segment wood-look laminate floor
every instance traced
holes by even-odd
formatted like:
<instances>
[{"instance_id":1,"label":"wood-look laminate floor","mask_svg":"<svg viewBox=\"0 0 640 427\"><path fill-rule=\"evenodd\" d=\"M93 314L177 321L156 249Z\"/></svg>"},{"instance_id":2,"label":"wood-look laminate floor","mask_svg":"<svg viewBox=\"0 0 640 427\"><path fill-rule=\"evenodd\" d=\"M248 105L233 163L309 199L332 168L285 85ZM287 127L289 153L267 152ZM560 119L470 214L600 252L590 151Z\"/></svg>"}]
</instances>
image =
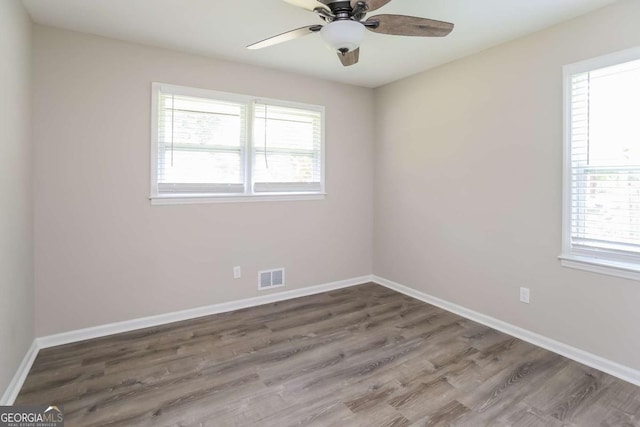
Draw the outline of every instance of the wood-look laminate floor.
<instances>
[{"instance_id":1,"label":"wood-look laminate floor","mask_svg":"<svg viewBox=\"0 0 640 427\"><path fill-rule=\"evenodd\" d=\"M63 404L67 426L123 425L128 426L276 426L304 425L335 426L640 426L640 388L509 336L375 284L367 284L338 291L42 350L34 364L15 404Z\"/></svg>"}]
</instances>

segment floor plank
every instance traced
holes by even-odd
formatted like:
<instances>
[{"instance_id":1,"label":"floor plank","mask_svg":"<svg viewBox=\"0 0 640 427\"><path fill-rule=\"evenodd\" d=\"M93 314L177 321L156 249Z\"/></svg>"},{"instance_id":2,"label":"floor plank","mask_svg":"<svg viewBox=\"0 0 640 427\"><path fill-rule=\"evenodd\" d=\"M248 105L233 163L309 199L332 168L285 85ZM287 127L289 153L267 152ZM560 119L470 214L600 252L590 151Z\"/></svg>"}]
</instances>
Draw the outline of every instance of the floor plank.
<instances>
[{"instance_id":1,"label":"floor plank","mask_svg":"<svg viewBox=\"0 0 640 427\"><path fill-rule=\"evenodd\" d=\"M15 404L56 404L64 406L66 426L328 426L406 427L411 426L640 426L640 388L522 341L375 284L366 284L332 292L41 350L18 397Z\"/></svg>"}]
</instances>

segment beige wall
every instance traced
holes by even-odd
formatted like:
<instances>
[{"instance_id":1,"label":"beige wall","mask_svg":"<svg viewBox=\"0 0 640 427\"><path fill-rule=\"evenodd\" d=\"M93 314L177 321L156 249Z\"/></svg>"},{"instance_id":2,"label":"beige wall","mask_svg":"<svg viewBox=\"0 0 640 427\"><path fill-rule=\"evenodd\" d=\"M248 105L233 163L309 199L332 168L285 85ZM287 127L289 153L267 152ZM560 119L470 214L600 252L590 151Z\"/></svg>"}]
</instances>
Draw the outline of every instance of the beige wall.
<instances>
[{"instance_id":1,"label":"beige wall","mask_svg":"<svg viewBox=\"0 0 640 427\"><path fill-rule=\"evenodd\" d=\"M376 95L377 144L374 273L386 278L633 367L640 370L640 283L561 267L557 258L561 250L562 118L562 65L639 45L640 0L620 2L561 25L378 89ZM531 305L518 302L518 287L531 287Z\"/></svg>"},{"instance_id":2,"label":"beige wall","mask_svg":"<svg viewBox=\"0 0 640 427\"><path fill-rule=\"evenodd\" d=\"M0 57L2 61L0 68L0 277L0 396L6 388L34 338L33 321L33 251L32 238L33 221L32 198L32 148L30 130L31 23L19 0L2 0L0 4Z\"/></svg>"},{"instance_id":3,"label":"beige wall","mask_svg":"<svg viewBox=\"0 0 640 427\"><path fill-rule=\"evenodd\" d=\"M36 146L35 221L36 332L39 336L259 295L257 288L257 270L285 266L287 287L278 290L294 289L368 274L372 271L373 91L275 71L39 26L34 27L34 137ZM151 85L153 81L289 100L326 106L327 199L320 201L276 202L155 206L149 204L149 162ZM232 268L236 265L243 267L243 279L232 280Z\"/></svg>"}]
</instances>

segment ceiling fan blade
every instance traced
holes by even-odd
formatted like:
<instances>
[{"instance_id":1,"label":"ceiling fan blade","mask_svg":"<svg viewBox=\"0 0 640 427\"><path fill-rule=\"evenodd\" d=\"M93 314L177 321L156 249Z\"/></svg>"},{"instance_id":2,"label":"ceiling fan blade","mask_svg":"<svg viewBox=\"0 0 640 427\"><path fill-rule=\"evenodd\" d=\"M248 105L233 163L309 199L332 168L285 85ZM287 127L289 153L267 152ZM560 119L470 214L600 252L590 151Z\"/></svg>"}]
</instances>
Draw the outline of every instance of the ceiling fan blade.
<instances>
[{"instance_id":1,"label":"ceiling fan blade","mask_svg":"<svg viewBox=\"0 0 640 427\"><path fill-rule=\"evenodd\" d=\"M343 54L341 52L337 52L337 54L343 66L347 67L348 66L355 65L359 60L359 53L360 49L358 48L356 49Z\"/></svg>"},{"instance_id":2,"label":"ceiling fan blade","mask_svg":"<svg viewBox=\"0 0 640 427\"><path fill-rule=\"evenodd\" d=\"M372 17L365 21L366 28L373 32L394 35L433 37L442 37L447 35L454 29L454 24L446 22L410 16L385 14ZM379 24L375 25L376 21Z\"/></svg>"},{"instance_id":3,"label":"ceiling fan blade","mask_svg":"<svg viewBox=\"0 0 640 427\"><path fill-rule=\"evenodd\" d=\"M283 33L249 45L247 48L252 50L259 49L271 46L285 42L319 31L322 27L322 25L313 25L309 26L303 27Z\"/></svg>"},{"instance_id":4,"label":"ceiling fan blade","mask_svg":"<svg viewBox=\"0 0 640 427\"><path fill-rule=\"evenodd\" d=\"M327 6L323 4L316 0L283 0L286 2L294 6L302 8L313 12L316 8L320 8L330 10Z\"/></svg>"},{"instance_id":5,"label":"ceiling fan blade","mask_svg":"<svg viewBox=\"0 0 640 427\"><path fill-rule=\"evenodd\" d=\"M390 2L392 0L351 0L351 4L352 8L355 8L358 2L360 1L364 2L367 6L366 12L370 12L376 10L384 6Z\"/></svg>"}]
</instances>

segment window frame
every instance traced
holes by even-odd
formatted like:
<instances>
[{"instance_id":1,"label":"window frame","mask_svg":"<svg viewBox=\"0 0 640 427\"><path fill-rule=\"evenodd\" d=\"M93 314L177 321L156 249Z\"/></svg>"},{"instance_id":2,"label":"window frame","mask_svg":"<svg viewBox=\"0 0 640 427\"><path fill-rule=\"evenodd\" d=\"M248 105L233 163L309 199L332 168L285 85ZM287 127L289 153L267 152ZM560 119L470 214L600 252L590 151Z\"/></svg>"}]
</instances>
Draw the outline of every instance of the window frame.
<instances>
[{"instance_id":1,"label":"window frame","mask_svg":"<svg viewBox=\"0 0 640 427\"><path fill-rule=\"evenodd\" d=\"M589 250L572 247L571 231L572 227L572 143L572 77L577 74L588 72L633 61L640 60L640 47L636 47L563 66L563 148L562 235L561 255L558 257L562 266L602 274L634 280L640 280L640 255L636 258L627 254L616 255L613 250L607 251L595 249Z\"/></svg>"},{"instance_id":2,"label":"window frame","mask_svg":"<svg viewBox=\"0 0 640 427\"><path fill-rule=\"evenodd\" d=\"M152 82L151 111L150 178L150 202L154 205L245 202L272 201L320 200L325 198L326 167L325 125L326 115L324 106L224 92L163 83ZM158 190L158 125L159 119L158 114L159 92L167 92L179 95L210 99L225 102L240 103L246 106L246 120L245 127L246 137L245 146L241 148L241 153L244 171L244 193L190 193L161 194ZM262 104L313 111L320 113L320 191L298 191L254 192L253 166L256 155L254 147L254 130L253 123L255 104Z\"/></svg>"}]
</instances>

